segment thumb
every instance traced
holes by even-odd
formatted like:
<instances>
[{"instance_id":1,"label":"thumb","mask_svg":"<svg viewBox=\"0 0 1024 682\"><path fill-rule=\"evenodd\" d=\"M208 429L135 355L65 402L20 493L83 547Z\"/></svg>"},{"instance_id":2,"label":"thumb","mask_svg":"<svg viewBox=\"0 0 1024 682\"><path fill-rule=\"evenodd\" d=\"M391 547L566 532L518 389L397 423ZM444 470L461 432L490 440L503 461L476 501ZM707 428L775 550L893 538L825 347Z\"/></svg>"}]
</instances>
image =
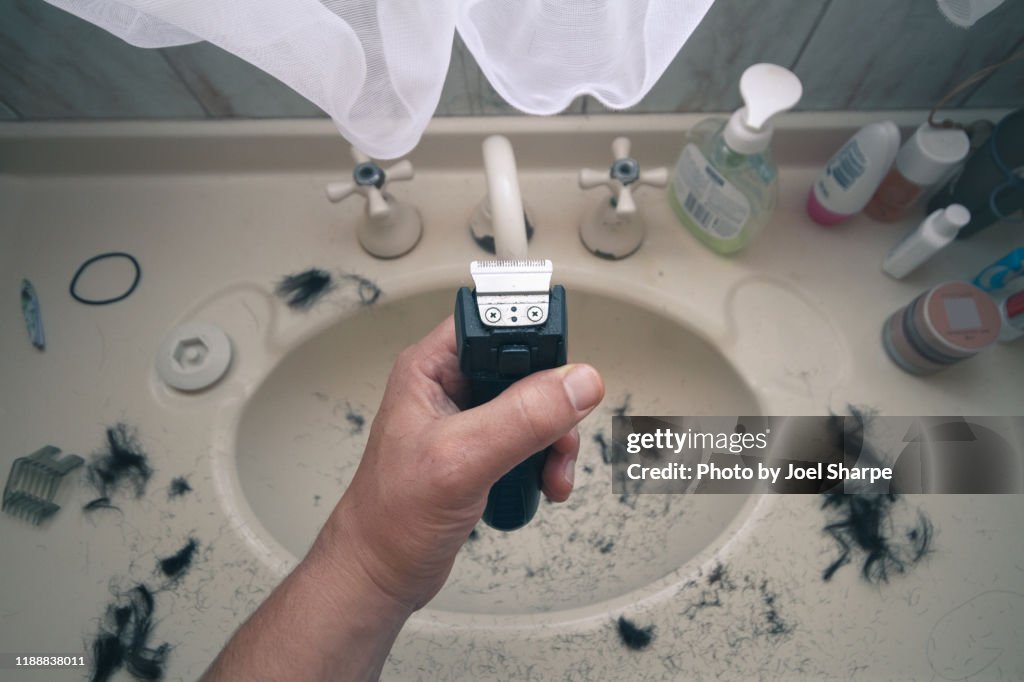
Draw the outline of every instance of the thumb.
<instances>
[{"instance_id":1,"label":"thumb","mask_svg":"<svg viewBox=\"0 0 1024 682\"><path fill-rule=\"evenodd\" d=\"M603 380L594 368L585 364L572 364L536 373L516 382L492 400L454 416L446 424L446 441L462 451L460 478L475 488L488 487L529 456L544 449L568 432L594 409L604 396Z\"/></svg>"}]
</instances>

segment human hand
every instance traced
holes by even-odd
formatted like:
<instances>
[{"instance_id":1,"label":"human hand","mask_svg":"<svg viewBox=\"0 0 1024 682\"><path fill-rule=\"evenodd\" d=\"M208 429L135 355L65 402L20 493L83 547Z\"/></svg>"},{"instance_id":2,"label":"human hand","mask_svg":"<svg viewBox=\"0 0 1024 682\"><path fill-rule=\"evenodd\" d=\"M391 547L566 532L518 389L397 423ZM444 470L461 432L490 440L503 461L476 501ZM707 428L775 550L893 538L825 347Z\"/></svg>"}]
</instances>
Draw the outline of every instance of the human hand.
<instances>
[{"instance_id":1,"label":"human hand","mask_svg":"<svg viewBox=\"0 0 1024 682\"><path fill-rule=\"evenodd\" d=\"M410 612L422 607L440 590L449 574L456 555L482 514L490 487L511 468L534 453L552 445L543 473L543 492L556 503L566 500L572 491L579 438L576 425L599 404L605 391L600 375L589 365L570 365L529 375L484 405L465 410L469 387L458 366L453 318L449 318L422 340L402 353L393 368L362 459L354 478L332 513L306 560L337 565L350 576L354 570L369 589L375 589Z\"/></svg>"}]
</instances>

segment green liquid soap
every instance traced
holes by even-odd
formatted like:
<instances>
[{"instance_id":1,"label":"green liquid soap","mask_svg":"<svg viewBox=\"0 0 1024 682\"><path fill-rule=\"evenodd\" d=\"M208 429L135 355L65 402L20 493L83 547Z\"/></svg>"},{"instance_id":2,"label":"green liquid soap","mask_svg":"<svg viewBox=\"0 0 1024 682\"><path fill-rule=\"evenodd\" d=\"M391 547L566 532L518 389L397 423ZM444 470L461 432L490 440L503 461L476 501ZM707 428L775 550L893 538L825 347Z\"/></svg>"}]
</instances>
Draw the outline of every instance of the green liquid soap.
<instances>
[{"instance_id":1,"label":"green liquid soap","mask_svg":"<svg viewBox=\"0 0 1024 682\"><path fill-rule=\"evenodd\" d=\"M698 123L689 133L678 160L668 192L670 204L680 222L705 246L720 255L732 255L746 248L771 218L777 201L777 169L769 149L772 134L771 117L794 106L799 99L802 89L796 76L782 67L769 64L757 64L745 70L739 86L746 104L728 119L710 118Z\"/></svg>"}]
</instances>

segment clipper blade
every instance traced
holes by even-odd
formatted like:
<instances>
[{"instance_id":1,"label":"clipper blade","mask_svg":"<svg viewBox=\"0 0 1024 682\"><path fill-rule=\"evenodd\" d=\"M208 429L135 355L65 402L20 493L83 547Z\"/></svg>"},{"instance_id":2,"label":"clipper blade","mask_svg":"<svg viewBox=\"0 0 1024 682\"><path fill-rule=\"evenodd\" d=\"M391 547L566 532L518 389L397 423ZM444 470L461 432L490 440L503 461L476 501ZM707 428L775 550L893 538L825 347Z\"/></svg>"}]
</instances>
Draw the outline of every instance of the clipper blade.
<instances>
[{"instance_id":1,"label":"clipper blade","mask_svg":"<svg viewBox=\"0 0 1024 682\"><path fill-rule=\"evenodd\" d=\"M471 262L470 270L475 286L476 301L480 319L487 327L518 327L539 326L548 320L553 264L551 260L490 260Z\"/></svg>"}]
</instances>

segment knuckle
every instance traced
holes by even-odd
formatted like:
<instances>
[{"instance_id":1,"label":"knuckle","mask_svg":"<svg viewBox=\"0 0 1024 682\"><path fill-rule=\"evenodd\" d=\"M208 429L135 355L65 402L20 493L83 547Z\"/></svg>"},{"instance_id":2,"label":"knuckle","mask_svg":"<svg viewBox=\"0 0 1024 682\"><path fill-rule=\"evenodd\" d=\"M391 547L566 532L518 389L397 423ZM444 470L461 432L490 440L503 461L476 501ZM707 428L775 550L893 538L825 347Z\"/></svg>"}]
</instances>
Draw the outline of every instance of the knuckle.
<instances>
[{"instance_id":1,"label":"knuckle","mask_svg":"<svg viewBox=\"0 0 1024 682\"><path fill-rule=\"evenodd\" d=\"M401 370L406 369L412 365L416 356L416 346L412 345L405 348L397 355L394 367L395 370Z\"/></svg>"}]
</instances>

